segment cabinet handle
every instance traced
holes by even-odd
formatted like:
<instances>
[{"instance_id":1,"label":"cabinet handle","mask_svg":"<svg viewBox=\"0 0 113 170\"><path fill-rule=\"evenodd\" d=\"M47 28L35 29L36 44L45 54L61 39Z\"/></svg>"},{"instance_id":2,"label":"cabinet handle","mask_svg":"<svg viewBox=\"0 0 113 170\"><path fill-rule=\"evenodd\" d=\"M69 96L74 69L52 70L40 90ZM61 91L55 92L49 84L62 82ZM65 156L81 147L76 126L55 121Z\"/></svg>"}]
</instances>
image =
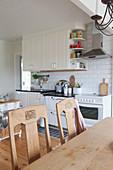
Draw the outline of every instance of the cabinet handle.
<instances>
[{"instance_id":1,"label":"cabinet handle","mask_svg":"<svg viewBox=\"0 0 113 170\"><path fill-rule=\"evenodd\" d=\"M54 97L51 97L51 99L55 100Z\"/></svg>"},{"instance_id":2,"label":"cabinet handle","mask_svg":"<svg viewBox=\"0 0 113 170\"><path fill-rule=\"evenodd\" d=\"M52 115L55 115L53 114L55 113L51 112Z\"/></svg>"},{"instance_id":3,"label":"cabinet handle","mask_svg":"<svg viewBox=\"0 0 113 170\"><path fill-rule=\"evenodd\" d=\"M56 63L52 63L52 69L56 69Z\"/></svg>"},{"instance_id":4,"label":"cabinet handle","mask_svg":"<svg viewBox=\"0 0 113 170\"><path fill-rule=\"evenodd\" d=\"M34 65L29 65L30 70L32 71L34 67Z\"/></svg>"},{"instance_id":5,"label":"cabinet handle","mask_svg":"<svg viewBox=\"0 0 113 170\"><path fill-rule=\"evenodd\" d=\"M60 98L56 98L56 100L58 100L62 101L64 99Z\"/></svg>"},{"instance_id":6,"label":"cabinet handle","mask_svg":"<svg viewBox=\"0 0 113 170\"><path fill-rule=\"evenodd\" d=\"M54 69L54 63L52 63L52 69Z\"/></svg>"},{"instance_id":7,"label":"cabinet handle","mask_svg":"<svg viewBox=\"0 0 113 170\"><path fill-rule=\"evenodd\" d=\"M56 69L56 63L54 63L54 69Z\"/></svg>"}]
</instances>

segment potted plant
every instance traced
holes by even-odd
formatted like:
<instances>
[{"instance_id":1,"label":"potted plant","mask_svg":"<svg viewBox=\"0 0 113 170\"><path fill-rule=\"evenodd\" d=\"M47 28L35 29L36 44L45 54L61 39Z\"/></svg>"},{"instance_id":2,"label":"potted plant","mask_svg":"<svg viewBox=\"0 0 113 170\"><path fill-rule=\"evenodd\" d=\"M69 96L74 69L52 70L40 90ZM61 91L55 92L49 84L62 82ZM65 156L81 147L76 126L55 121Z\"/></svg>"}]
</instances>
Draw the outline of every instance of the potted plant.
<instances>
[{"instance_id":1,"label":"potted plant","mask_svg":"<svg viewBox=\"0 0 113 170\"><path fill-rule=\"evenodd\" d=\"M37 74L33 74L32 76L34 79L34 89L37 89L38 87L38 82L39 76Z\"/></svg>"},{"instance_id":2,"label":"potted plant","mask_svg":"<svg viewBox=\"0 0 113 170\"><path fill-rule=\"evenodd\" d=\"M79 82L76 83L75 81L75 87L73 89L73 94L82 94L82 88L83 82L80 86Z\"/></svg>"}]
</instances>

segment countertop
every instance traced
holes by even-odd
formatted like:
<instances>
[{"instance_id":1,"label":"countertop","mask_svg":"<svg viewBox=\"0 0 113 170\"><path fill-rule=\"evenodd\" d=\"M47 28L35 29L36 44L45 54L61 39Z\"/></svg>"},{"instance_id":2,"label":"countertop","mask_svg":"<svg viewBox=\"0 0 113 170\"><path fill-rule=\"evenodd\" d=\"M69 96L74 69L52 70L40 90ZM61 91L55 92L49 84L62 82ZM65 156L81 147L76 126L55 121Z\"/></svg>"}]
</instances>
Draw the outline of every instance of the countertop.
<instances>
[{"instance_id":1,"label":"countertop","mask_svg":"<svg viewBox=\"0 0 113 170\"><path fill-rule=\"evenodd\" d=\"M46 89L40 89L42 90L38 89L33 89L31 90L15 90L18 92L35 92L43 94L45 96L49 96L62 97L75 97L75 94L74 94L68 95L70 94L64 95L63 93L59 93L54 90Z\"/></svg>"},{"instance_id":2,"label":"countertop","mask_svg":"<svg viewBox=\"0 0 113 170\"><path fill-rule=\"evenodd\" d=\"M51 92L55 92L55 90L45 89L37 89L25 90L20 90L16 89L17 92L35 92L40 93Z\"/></svg>"},{"instance_id":3,"label":"countertop","mask_svg":"<svg viewBox=\"0 0 113 170\"><path fill-rule=\"evenodd\" d=\"M21 102L21 100L10 100L12 101L0 102L0 106L2 104L13 103L17 102Z\"/></svg>"},{"instance_id":4,"label":"countertop","mask_svg":"<svg viewBox=\"0 0 113 170\"><path fill-rule=\"evenodd\" d=\"M64 95L63 93L53 92L47 92L42 94L45 96L49 96L60 97L67 97L68 98L75 97L75 94L68 95L70 94Z\"/></svg>"}]
</instances>

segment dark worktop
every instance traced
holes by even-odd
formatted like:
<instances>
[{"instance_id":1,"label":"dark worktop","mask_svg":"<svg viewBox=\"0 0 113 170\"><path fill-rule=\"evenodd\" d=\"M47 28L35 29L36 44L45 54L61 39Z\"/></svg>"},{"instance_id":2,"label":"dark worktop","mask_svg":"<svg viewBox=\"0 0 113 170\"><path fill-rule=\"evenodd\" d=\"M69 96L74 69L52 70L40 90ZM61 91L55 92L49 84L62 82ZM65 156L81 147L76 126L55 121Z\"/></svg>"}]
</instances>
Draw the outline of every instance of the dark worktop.
<instances>
[{"instance_id":1,"label":"dark worktop","mask_svg":"<svg viewBox=\"0 0 113 170\"><path fill-rule=\"evenodd\" d=\"M39 90L41 89L33 89L31 90L15 90L18 92L35 92L43 94L44 96L48 96L61 97L75 97L75 94L74 94L68 95L70 94L64 95L63 93L59 93L54 90L44 89Z\"/></svg>"},{"instance_id":2,"label":"dark worktop","mask_svg":"<svg viewBox=\"0 0 113 170\"><path fill-rule=\"evenodd\" d=\"M55 92L55 90L45 89L37 89L25 90L20 90L16 89L17 92L35 92L40 93L51 92Z\"/></svg>"},{"instance_id":3,"label":"dark worktop","mask_svg":"<svg viewBox=\"0 0 113 170\"><path fill-rule=\"evenodd\" d=\"M63 93L53 92L47 92L42 94L45 96L49 96L60 97L75 97L75 94L68 95L70 94L64 95Z\"/></svg>"}]
</instances>

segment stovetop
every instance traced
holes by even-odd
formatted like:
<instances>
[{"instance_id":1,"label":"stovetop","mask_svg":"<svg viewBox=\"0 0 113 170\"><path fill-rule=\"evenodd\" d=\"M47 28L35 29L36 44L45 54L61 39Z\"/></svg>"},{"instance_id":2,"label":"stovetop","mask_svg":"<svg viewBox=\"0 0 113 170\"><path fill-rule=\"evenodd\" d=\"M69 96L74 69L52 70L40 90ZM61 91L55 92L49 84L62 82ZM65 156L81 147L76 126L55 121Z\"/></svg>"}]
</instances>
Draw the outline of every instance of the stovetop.
<instances>
[{"instance_id":1,"label":"stovetop","mask_svg":"<svg viewBox=\"0 0 113 170\"><path fill-rule=\"evenodd\" d=\"M75 99L77 99L79 103L86 103L99 104L103 104L104 102L108 102L108 101L111 97L111 95L103 96L99 96L101 95L97 94L93 93L95 94L87 94L75 95Z\"/></svg>"}]
</instances>

